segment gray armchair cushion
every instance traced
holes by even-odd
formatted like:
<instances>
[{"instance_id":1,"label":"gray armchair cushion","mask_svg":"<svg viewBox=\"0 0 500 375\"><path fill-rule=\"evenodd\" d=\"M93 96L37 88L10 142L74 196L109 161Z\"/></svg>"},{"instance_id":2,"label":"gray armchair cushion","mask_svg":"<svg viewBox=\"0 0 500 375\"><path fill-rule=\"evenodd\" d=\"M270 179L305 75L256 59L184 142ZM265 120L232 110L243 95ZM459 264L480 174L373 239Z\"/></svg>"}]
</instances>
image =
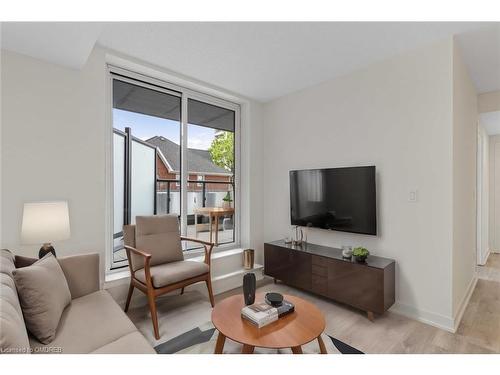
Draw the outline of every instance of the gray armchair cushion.
<instances>
[{"instance_id":1,"label":"gray armchair cushion","mask_svg":"<svg viewBox=\"0 0 500 375\"><path fill-rule=\"evenodd\" d=\"M135 238L136 248L152 255L150 264L151 266L180 261L184 260L182 251L179 228L179 224L177 215L157 215L153 216L136 216Z\"/></svg>"},{"instance_id":2,"label":"gray armchair cushion","mask_svg":"<svg viewBox=\"0 0 500 375\"><path fill-rule=\"evenodd\" d=\"M195 261L178 261L154 266L150 268L153 286L158 288L204 274L210 271L207 264ZM144 269L140 269L135 273L135 277L141 282L146 283L145 273Z\"/></svg>"}]
</instances>

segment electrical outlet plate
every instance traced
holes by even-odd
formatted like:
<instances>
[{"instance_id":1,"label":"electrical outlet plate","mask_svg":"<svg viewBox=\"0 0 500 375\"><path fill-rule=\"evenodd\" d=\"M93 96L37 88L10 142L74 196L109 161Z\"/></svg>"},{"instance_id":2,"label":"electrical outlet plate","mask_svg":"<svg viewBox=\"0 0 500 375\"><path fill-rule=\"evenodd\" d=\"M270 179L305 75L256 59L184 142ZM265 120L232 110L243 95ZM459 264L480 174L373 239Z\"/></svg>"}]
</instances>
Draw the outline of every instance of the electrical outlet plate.
<instances>
[{"instance_id":1,"label":"electrical outlet plate","mask_svg":"<svg viewBox=\"0 0 500 375\"><path fill-rule=\"evenodd\" d=\"M415 188L415 190L411 190L410 189L408 198L409 202L417 202L418 200L418 192Z\"/></svg>"}]
</instances>

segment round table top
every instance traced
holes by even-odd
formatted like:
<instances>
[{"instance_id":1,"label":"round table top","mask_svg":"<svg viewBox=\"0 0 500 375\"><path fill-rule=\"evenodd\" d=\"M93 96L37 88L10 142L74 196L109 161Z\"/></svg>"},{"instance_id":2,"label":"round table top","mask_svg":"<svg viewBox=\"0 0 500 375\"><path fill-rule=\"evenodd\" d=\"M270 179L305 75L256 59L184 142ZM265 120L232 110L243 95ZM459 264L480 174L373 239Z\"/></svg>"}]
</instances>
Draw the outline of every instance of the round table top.
<instances>
[{"instance_id":1,"label":"round table top","mask_svg":"<svg viewBox=\"0 0 500 375\"><path fill-rule=\"evenodd\" d=\"M241 310L245 305L242 293L227 298L217 303L212 312L212 321L215 327L225 336L239 343L257 347L272 348L287 348L300 346L306 344L321 335L325 328L325 321L323 313L314 305L298 297L288 295L284 295L284 299L292 302L295 306L295 311L260 329L241 317ZM256 293L256 302L264 301L265 293Z\"/></svg>"},{"instance_id":2,"label":"round table top","mask_svg":"<svg viewBox=\"0 0 500 375\"><path fill-rule=\"evenodd\" d=\"M230 207L199 207L194 209L194 212L198 214L207 214L205 215L212 214L212 215L219 214L227 214L234 213L234 208Z\"/></svg>"}]
</instances>

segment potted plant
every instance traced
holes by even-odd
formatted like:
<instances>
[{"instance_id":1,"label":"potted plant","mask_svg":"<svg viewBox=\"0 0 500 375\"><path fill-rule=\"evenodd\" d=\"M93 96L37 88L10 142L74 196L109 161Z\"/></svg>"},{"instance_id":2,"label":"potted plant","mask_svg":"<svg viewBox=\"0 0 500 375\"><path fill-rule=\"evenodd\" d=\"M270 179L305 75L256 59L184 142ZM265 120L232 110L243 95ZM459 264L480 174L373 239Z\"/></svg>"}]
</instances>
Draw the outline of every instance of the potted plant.
<instances>
[{"instance_id":1,"label":"potted plant","mask_svg":"<svg viewBox=\"0 0 500 375\"><path fill-rule=\"evenodd\" d=\"M232 199L229 190L226 195L223 199L223 206L224 208L228 208L232 206L231 205Z\"/></svg>"},{"instance_id":2,"label":"potted plant","mask_svg":"<svg viewBox=\"0 0 500 375\"><path fill-rule=\"evenodd\" d=\"M357 262L358 262L362 263L366 261L366 259L370 253L369 252L366 248L362 247L356 247L355 249L354 247L352 254Z\"/></svg>"}]
</instances>

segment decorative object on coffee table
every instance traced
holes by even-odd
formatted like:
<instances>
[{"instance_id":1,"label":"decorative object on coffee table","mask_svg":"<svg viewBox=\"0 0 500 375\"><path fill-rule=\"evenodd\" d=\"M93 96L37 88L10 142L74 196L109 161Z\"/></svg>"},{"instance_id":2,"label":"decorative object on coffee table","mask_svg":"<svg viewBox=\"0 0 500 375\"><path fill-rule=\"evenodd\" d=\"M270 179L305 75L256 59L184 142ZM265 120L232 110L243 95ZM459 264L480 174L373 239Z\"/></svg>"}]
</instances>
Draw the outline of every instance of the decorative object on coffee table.
<instances>
[{"instance_id":1,"label":"decorative object on coffee table","mask_svg":"<svg viewBox=\"0 0 500 375\"><path fill-rule=\"evenodd\" d=\"M243 280L243 292L245 303L246 305L250 305L254 303L255 302L256 282L256 278L254 273L248 273L244 275Z\"/></svg>"},{"instance_id":2,"label":"decorative object on coffee table","mask_svg":"<svg viewBox=\"0 0 500 375\"><path fill-rule=\"evenodd\" d=\"M56 252L50 242L66 240L70 237L70 229L68 205L67 201L54 201L50 202L43 202L25 203L24 205L21 235L22 243L27 245L32 244L43 244L39 251L39 259L43 258L46 254L51 253L55 256Z\"/></svg>"},{"instance_id":3,"label":"decorative object on coffee table","mask_svg":"<svg viewBox=\"0 0 500 375\"><path fill-rule=\"evenodd\" d=\"M283 301L283 295L279 293L274 292L270 292L265 295L265 301L269 304L274 307L278 307L282 305Z\"/></svg>"},{"instance_id":4,"label":"decorative object on coffee table","mask_svg":"<svg viewBox=\"0 0 500 375\"><path fill-rule=\"evenodd\" d=\"M284 348L290 348L294 354L302 354L302 346L317 339L321 354L327 354L321 335L325 328L325 321L323 313L314 305L296 296L284 295L284 299L294 304L295 311L280 318L276 321L262 328L258 328L241 317L241 310L244 306L244 301L240 295L234 295L219 302L212 311L212 322L219 332L214 353L222 354L226 337L243 345L241 353L250 354L254 352L255 347L279 349ZM256 301L263 301L264 295L259 292L256 296Z\"/></svg>"},{"instance_id":5,"label":"decorative object on coffee table","mask_svg":"<svg viewBox=\"0 0 500 375\"><path fill-rule=\"evenodd\" d=\"M245 249L243 252L243 261L244 269L248 270L254 268L254 253L255 253L253 249Z\"/></svg>"},{"instance_id":6,"label":"decorative object on coffee table","mask_svg":"<svg viewBox=\"0 0 500 375\"><path fill-rule=\"evenodd\" d=\"M362 247L357 247L354 249L352 254L357 262L361 263L365 262L367 258L370 253L369 252L366 248Z\"/></svg>"}]
</instances>

